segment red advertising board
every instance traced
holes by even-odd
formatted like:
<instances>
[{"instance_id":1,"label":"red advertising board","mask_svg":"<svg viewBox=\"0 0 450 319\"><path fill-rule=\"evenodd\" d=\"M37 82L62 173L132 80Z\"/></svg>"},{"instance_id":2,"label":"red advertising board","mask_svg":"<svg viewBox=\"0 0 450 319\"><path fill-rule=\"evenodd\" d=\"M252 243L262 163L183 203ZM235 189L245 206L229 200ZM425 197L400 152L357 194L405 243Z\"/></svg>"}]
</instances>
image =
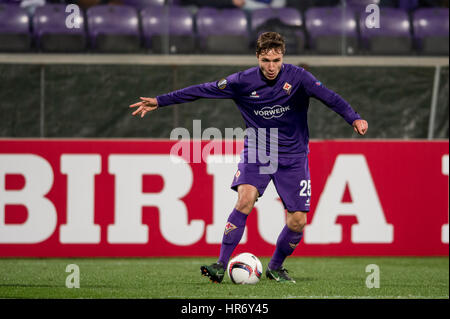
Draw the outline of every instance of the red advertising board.
<instances>
[{"instance_id":1,"label":"red advertising board","mask_svg":"<svg viewBox=\"0 0 450 319\"><path fill-rule=\"evenodd\" d=\"M138 256L217 256L226 220L238 197L230 186L237 168L237 157L244 143L228 141L217 142L199 141L181 142L164 140L39 140L2 139L0 143L0 256L69 257ZM299 256L447 256L449 251L448 141L371 141L335 140L311 142L309 158L312 190L311 207L303 239L293 255ZM271 256L277 237L285 222L285 212L273 185L269 186L248 218L246 232L236 252L249 251L259 256Z\"/></svg>"}]
</instances>

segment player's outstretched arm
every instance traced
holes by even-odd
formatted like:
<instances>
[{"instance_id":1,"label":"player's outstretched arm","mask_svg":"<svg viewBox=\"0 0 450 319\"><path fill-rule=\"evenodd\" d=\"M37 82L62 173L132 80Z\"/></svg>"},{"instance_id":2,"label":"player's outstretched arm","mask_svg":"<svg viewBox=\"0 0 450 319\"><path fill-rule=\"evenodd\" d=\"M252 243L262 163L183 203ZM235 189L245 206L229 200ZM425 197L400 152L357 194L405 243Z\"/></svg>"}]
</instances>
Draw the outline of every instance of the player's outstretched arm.
<instances>
[{"instance_id":1,"label":"player's outstretched arm","mask_svg":"<svg viewBox=\"0 0 450 319\"><path fill-rule=\"evenodd\" d=\"M136 115L140 114L143 118L147 112L153 111L157 108L164 107L170 105L191 102L201 98L222 99L233 98L234 94L231 83L236 74L230 76L226 79L222 79L218 81L210 82L191 86L167 93L168 94L159 95L153 98L140 97L141 101L129 106L132 108L138 108L131 114Z\"/></svg>"},{"instance_id":2,"label":"player's outstretched arm","mask_svg":"<svg viewBox=\"0 0 450 319\"><path fill-rule=\"evenodd\" d=\"M149 112L154 111L157 107L158 109L158 102L156 98L152 98L140 97L141 101L136 103L129 106L131 108L137 108L132 114L133 116L141 114L141 118L143 118L147 112Z\"/></svg>"},{"instance_id":3,"label":"player's outstretched arm","mask_svg":"<svg viewBox=\"0 0 450 319\"><path fill-rule=\"evenodd\" d=\"M356 132L360 135L365 135L368 129L368 125L367 121L366 121L362 119L358 119L354 121L352 125L355 131Z\"/></svg>"}]
</instances>

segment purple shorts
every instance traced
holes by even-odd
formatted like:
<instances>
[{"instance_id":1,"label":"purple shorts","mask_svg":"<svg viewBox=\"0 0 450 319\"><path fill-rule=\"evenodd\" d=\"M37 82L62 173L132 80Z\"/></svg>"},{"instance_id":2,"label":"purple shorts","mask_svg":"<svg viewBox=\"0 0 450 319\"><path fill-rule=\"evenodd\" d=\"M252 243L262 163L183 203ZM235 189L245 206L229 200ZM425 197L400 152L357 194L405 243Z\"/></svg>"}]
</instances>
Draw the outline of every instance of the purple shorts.
<instances>
[{"instance_id":1,"label":"purple shorts","mask_svg":"<svg viewBox=\"0 0 450 319\"><path fill-rule=\"evenodd\" d=\"M260 172L260 166L268 166L258 163L248 163L242 159L238 165L238 169L233 179L231 188L237 192L238 185L244 184L249 184L255 186L259 192L259 196L262 196L268 184L272 180L286 210L290 212L298 211L309 212L310 208L311 187L309 167L307 153L298 155L286 157L278 155L278 166L275 172L271 174L265 174Z\"/></svg>"}]
</instances>

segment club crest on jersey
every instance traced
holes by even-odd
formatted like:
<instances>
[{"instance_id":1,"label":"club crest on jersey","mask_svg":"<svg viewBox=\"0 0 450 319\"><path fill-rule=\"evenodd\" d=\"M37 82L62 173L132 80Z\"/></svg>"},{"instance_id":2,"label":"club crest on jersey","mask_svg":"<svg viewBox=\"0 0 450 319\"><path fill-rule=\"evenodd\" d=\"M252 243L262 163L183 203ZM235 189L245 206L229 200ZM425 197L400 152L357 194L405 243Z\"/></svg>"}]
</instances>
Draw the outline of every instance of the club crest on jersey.
<instances>
[{"instance_id":1,"label":"club crest on jersey","mask_svg":"<svg viewBox=\"0 0 450 319\"><path fill-rule=\"evenodd\" d=\"M286 92L289 96L290 95L292 87L292 85L287 82L286 81L283 87L283 88Z\"/></svg>"},{"instance_id":2,"label":"club crest on jersey","mask_svg":"<svg viewBox=\"0 0 450 319\"><path fill-rule=\"evenodd\" d=\"M217 87L222 90L226 88L227 84L227 80L226 79L222 79L217 82Z\"/></svg>"},{"instance_id":3,"label":"club crest on jersey","mask_svg":"<svg viewBox=\"0 0 450 319\"><path fill-rule=\"evenodd\" d=\"M240 174L240 170L238 170L235 175L236 182L239 177L241 173Z\"/></svg>"},{"instance_id":4,"label":"club crest on jersey","mask_svg":"<svg viewBox=\"0 0 450 319\"><path fill-rule=\"evenodd\" d=\"M228 223L226 224L224 234L226 235L232 231L237 228L235 225L230 222L226 222Z\"/></svg>"}]
</instances>

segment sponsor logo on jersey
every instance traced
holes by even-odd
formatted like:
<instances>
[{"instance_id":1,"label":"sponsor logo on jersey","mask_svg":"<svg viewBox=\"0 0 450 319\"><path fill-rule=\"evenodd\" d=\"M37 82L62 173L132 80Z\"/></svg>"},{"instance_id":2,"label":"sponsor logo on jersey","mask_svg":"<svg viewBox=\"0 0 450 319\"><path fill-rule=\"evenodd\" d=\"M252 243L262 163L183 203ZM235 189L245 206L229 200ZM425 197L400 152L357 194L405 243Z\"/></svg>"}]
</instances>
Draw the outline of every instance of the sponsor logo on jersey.
<instances>
[{"instance_id":1,"label":"sponsor logo on jersey","mask_svg":"<svg viewBox=\"0 0 450 319\"><path fill-rule=\"evenodd\" d=\"M277 105L270 107L271 106L266 106L259 110L254 110L255 115L257 115L261 116L266 119L278 118L284 115L285 113L286 112L290 110L290 106L286 106Z\"/></svg>"},{"instance_id":2,"label":"sponsor logo on jersey","mask_svg":"<svg viewBox=\"0 0 450 319\"><path fill-rule=\"evenodd\" d=\"M298 245L299 244L289 243L289 246L293 249L295 249Z\"/></svg>"},{"instance_id":3,"label":"sponsor logo on jersey","mask_svg":"<svg viewBox=\"0 0 450 319\"><path fill-rule=\"evenodd\" d=\"M315 84L317 86L322 86L322 83L320 81L316 81Z\"/></svg>"},{"instance_id":4,"label":"sponsor logo on jersey","mask_svg":"<svg viewBox=\"0 0 450 319\"><path fill-rule=\"evenodd\" d=\"M256 91L253 91L250 96L252 98L259 98L260 97L257 93Z\"/></svg>"},{"instance_id":5,"label":"sponsor logo on jersey","mask_svg":"<svg viewBox=\"0 0 450 319\"><path fill-rule=\"evenodd\" d=\"M235 225L230 222L226 222L228 223L226 224L224 234L226 235L232 231L237 228Z\"/></svg>"},{"instance_id":6,"label":"sponsor logo on jersey","mask_svg":"<svg viewBox=\"0 0 450 319\"><path fill-rule=\"evenodd\" d=\"M283 91L284 89L288 95L290 95L292 87L292 85L287 82L286 81L283 87Z\"/></svg>"},{"instance_id":7,"label":"sponsor logo on jersey","mask_svg":"<svg viewBox=\"0 0 450 319\"><path fill-rule=\"evenodd\" d=\"M227 84L227 80L226 79L222 79L217 82L217 87L222 90L226 88Z\"/></svg>"}]
</instances>

